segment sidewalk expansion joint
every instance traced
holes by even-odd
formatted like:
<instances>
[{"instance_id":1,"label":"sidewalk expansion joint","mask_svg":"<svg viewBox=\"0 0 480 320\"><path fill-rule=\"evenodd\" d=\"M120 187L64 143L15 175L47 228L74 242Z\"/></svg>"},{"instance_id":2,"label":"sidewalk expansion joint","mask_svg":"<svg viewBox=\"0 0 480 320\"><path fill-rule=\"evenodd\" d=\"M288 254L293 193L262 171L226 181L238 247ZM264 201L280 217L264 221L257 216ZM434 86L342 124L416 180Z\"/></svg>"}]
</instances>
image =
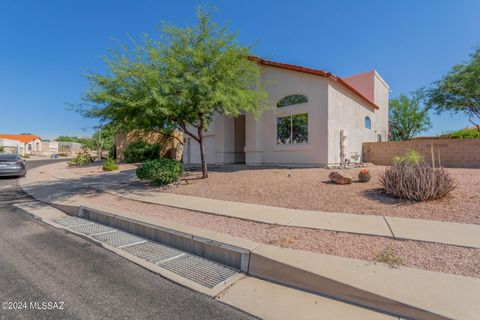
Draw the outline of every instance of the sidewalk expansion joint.
<instances>
[{"instance_id":1,"label":"sidewalk expansion joint","mask_svg":"<svg viewBox=\"0 0 480 320\"><path fill-rule=\"evenodd\" d=\"M391 233L393 238L397 238L396 237L392 229L387 220L385 216L382 216L385 222Z\"/></svg>"}]
</instances>

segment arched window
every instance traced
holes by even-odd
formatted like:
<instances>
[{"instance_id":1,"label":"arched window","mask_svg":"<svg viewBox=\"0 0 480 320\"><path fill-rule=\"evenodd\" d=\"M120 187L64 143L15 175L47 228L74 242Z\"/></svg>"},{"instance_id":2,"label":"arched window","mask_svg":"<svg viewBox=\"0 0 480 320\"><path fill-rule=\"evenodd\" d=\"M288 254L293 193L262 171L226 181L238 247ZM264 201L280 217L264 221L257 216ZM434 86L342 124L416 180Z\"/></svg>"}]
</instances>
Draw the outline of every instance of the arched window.
<instances>
[{"instance_id":1,"label":"arched window","mask_svg":"<svg viewBox=\"0 0 480 320\"><path fill-rule=\"evenodd\" d=\"M308 102L308 97L304 95L294 94L295 95L290 95L283 98L279 101L278 100L277 107L279 108L297 104L305 103Z\"/></svg>"},{"instance_id":2,"label":"arched window","mask_svg":"<svg viewBox=\"0 0 480 320\"><path fill-rule=\"evenodd\" d=\"M365 128L370 129L371 129L371 120L368 116L366 117L365 118Z\"/></svg>"}]
</instances>

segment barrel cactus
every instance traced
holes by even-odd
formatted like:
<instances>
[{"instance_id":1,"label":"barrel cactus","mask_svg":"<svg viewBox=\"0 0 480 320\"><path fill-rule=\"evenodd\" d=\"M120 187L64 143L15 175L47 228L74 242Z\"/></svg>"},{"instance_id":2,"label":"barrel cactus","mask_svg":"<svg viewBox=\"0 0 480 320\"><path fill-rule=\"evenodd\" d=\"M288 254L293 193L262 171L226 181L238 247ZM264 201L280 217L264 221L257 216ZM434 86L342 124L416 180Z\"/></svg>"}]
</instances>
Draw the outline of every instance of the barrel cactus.
<instances>
[{"instance_id":1,"label":"barrel cactus","mask_svg":"<svg viewBox=\"0 0 480 320\"><path fill-rule=\"evenodd\" d=\"M368 168L365 168L361 170L358 176L360 182L368 182L371 178L371 176Z\"/></svg>"}]
</instances>

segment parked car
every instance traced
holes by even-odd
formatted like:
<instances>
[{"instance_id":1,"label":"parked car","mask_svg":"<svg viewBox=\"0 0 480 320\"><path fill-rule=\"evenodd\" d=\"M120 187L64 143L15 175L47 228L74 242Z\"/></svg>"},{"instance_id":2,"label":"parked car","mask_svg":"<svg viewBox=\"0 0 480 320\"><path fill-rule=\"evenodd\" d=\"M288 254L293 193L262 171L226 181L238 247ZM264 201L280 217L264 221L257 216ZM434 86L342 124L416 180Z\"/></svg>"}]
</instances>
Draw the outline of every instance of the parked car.
<instances>
[{"instance_id":1,"label":"parked car","mask_svg":"<svg viewBox=\"0 0 480 320\"><path fill-rule=\"evenodd\" d=\"M10 154L2 153L0 156L0 176L17 176L22 177L26 175L27 171L25 164L25 160L20 157L19 155L15 154Z\"/></svg>"},{"instance_id":2,"label":"parked car","mask_svg":"<svg viewBox=\"0 0 480 320\"><path fill-rule=\"evenodd\" d=\"M51 156L49 156L53 159L56 159L60 157L60 155L58 154L51 154Z\"/></svg>"}]
</instances>

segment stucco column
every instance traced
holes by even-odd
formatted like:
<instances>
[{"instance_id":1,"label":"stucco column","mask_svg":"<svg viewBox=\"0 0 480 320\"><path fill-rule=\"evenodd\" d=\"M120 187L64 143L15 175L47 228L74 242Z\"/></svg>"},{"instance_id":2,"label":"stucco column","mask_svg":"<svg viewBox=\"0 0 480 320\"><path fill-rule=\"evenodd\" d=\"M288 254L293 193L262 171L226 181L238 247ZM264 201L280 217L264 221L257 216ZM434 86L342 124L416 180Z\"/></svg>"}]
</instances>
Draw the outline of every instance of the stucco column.
<instances>
[{"instance_id":1,"label":"stucco column","mask_svg":"<svg viewBox=\"0 0 480 320\"><path fill-rule=\"evenodd\" d=\"M245 158L246 164L250 165L263 164L263 143L262 124L261 117L263 116L262 114L257 121L251 114L247 113L245 121L246 121L246 135Z\"/></svg>"}]
</instances>

